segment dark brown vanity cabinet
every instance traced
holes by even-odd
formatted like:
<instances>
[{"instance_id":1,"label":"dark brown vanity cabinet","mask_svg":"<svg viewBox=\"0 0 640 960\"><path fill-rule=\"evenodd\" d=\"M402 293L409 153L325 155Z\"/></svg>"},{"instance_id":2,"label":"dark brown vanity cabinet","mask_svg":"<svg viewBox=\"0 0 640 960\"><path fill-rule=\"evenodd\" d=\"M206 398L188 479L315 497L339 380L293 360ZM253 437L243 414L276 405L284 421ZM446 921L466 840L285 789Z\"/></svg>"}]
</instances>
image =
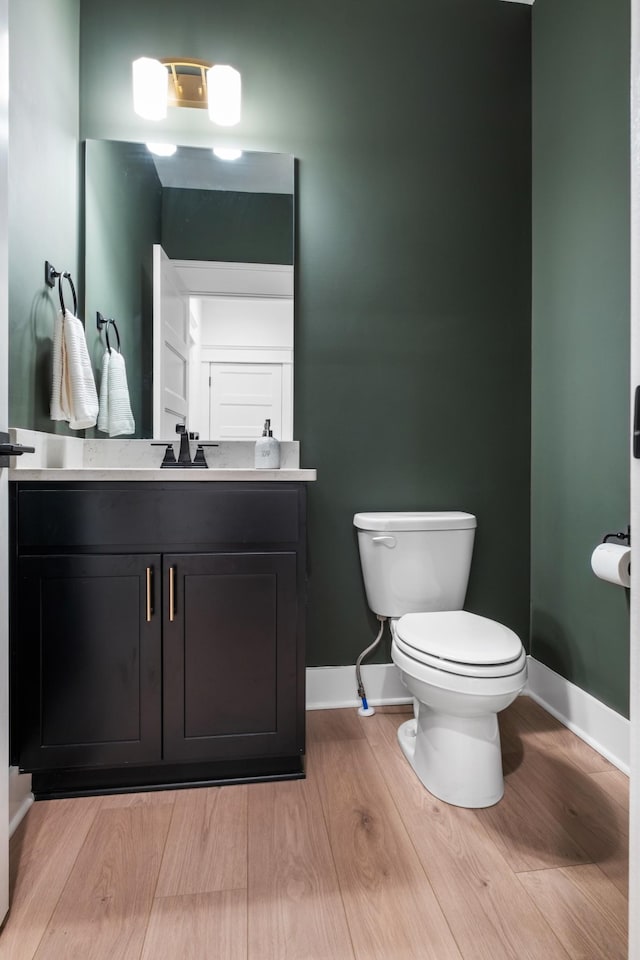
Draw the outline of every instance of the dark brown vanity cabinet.
<instances>
[{"instance_id":1,"label":"dark brown vanity cabinet","mask_svg":"<svg viewBox=\"0 0 640 960\"><path fill-rule=\"evenodd\" d=\"M160 556L88 556L56 555L19 558L17 568L14 652L14 713L20 768L32 771L91 765L116 765L162 759L161 685L162 681L162 639L160 617L146 618L147 571L159 570Z\"/></svg>"},{"instance_id":2,"label":"dark brown vanity cabinet","mask_svg":"<svg viewBox=\"0 0 640 960\"><path fill-rule=\"evenodd\" d=\"M34 791L39 797L193 783L217 783L301 775L304 736L305 487L301 483L166 482L162 483L14 483L12 505L15 545L12 582L12 753L21 770L33 772Z\"/></svg>"},{"instance_id":3,"label":"dark brown vanity cabinet","mask_svg":"<svg viewBox=\"0 0 640 960\"><path fill-rule=\"evenodd\" d=\"M296 682L296 555L292 553L173 555L164 556L165 580L169 585L164 620L164 757L171 761L204 761L212 756L229 758L249 752L265 756L295 753L296 747ZM289 691L289 695L278 696L278 691Z\"/></svg>"}]
</instances>

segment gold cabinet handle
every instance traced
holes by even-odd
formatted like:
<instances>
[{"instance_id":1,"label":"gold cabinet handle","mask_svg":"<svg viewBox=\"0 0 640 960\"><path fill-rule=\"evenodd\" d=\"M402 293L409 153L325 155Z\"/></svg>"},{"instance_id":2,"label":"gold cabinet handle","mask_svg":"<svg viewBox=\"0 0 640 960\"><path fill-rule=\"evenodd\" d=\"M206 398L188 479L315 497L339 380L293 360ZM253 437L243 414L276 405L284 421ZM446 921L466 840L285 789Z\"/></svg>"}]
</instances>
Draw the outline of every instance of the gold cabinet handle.
<instances>
[{"instance_id":1,"label":"gold cabinet handle","mask_svg":"<svg viewBox=\"0 0 640 960\"><path fill-rule=\"evenodd\" d=\"M175 619L175 571L174 567L169 567L169 618L172 623Z\"/></svg>"},{"instance_id":2,"label":"gold cabinet handle","mask_svg":"<svg viewBox=\"0 0 640 960\"><path fill-rule=\"evenodd\" d=\"M146 621L150 622L153 614L152 599L152 567L146 567Z\"/></svg>"}]
</instances>

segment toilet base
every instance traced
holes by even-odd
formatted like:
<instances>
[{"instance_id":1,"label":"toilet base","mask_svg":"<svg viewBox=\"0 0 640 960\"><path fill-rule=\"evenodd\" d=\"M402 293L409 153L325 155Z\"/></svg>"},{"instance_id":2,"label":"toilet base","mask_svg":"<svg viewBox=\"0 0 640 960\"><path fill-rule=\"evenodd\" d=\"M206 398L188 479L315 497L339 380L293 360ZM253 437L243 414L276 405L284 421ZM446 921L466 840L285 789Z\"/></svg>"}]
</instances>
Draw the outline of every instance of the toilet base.
<instances>
[{"instance_id":1,"label":"toilet base","mask_svg":"<svg viewBox=\"0 0 640 960\"><path fill-rule=\"evenodd\" d=\"M432 709L420 702L417 717L404 722L398 729L398 738L402 751L427 790L439 799L453 805L468 808L481 808L495 805L504 795L504 785L499 731L496 713L464 717L447 714Z\"/></svg>"}]
</instances>

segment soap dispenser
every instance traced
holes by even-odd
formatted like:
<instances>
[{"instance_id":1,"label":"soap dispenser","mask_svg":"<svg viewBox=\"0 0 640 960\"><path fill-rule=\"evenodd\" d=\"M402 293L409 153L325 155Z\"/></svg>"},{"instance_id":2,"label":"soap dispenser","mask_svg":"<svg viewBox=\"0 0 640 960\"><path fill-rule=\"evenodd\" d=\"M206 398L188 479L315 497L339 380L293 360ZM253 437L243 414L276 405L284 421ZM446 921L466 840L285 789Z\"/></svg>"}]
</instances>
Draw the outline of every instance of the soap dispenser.
<instances>
[{"instance_id":1,"label":"soap dispenser","mask_svg":"<svg viewBox=\"0 0 640 960\"><path fill-rule=\"evenodd\" d=\"M280 444L278 440L273 437L273 433L270 427L270 419L265 420L262 436L256 441L255 450L255 469L276 469L280 467Z\"/></svg>"}]
</instances>

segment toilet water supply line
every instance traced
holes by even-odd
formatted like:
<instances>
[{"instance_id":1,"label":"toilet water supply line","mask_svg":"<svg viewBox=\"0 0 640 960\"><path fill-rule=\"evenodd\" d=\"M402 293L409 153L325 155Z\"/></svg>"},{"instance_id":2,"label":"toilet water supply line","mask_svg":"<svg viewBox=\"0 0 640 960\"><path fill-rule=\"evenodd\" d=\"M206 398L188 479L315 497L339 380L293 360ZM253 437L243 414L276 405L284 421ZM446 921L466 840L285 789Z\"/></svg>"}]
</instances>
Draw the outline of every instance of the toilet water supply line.
<instances>
[{"instance_id":1,"label":"toilet water supply line","mask_svg":"<svg viewBox=\"0 0 640 960\"><path fill-rule=\"evenodd\" d=\"M361 664L365 657L369 655L379 644L383 634L385 622L387 618L376 614L377 618L380 622L380 629L376 638L358 657L356 663L356 670L357 688L358 696L361 698L362 704L358 709L359 716L372 716L375 712L374 708L369 706L367 700L364 685L361 676Z\"/></svg>"}]
</instances>

